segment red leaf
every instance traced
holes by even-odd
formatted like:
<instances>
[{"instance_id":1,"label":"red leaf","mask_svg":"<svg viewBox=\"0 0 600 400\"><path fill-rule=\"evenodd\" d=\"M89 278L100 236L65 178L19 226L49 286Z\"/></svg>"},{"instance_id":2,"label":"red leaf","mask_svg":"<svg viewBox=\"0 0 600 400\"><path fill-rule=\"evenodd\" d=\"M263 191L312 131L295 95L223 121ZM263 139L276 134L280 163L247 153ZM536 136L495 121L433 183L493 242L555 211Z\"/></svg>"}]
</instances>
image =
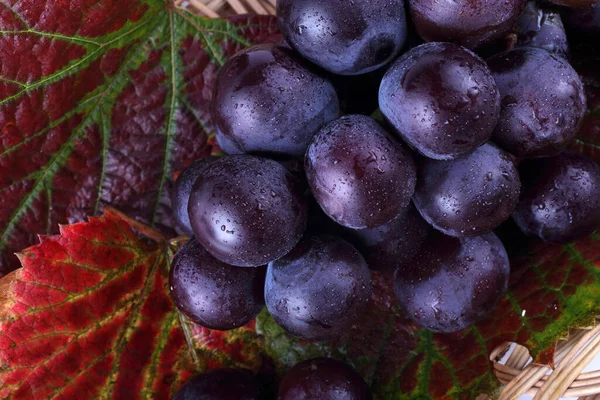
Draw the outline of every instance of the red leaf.
<instances>
[{"instance_id":1,"label":"red leaf","mask_svg":"<svg viewBox=\"0 0 600 400\"><path fill-rule=\"evenodd\" d=\"M85 0L67 8L60 2L39 0L11 1L0 4L0 133L0 276L19 266L13 253L37 242L37 234L55 234L59 223L75 223L97 213L106 205L112 205L139 219L168 232L172 232L168 194L174 174L192 160L211 152L207 140L212 130L208 107L216 72L224 59L250 43L265 41L277 32L274 18L262 16L238 16L230 21L201 19L175 7L167 0Z\"/></svg>"},{"instance_id":2,"label":"red leaf","mask_svg":"<svg viewBox=\"0 0 600 400\"><path fill-rule=\"evenodd\" d=\"M86 397L104 396L119 399L168 398L195 370L177 314L169 297L167 254L165 244L148 245L138 238L128 224L111 212L100 218L92 218L90 222L61 227L61 236L42 237L41 244L28 249L19 255L24 267L0 280L0 286L6 297L0 298L0 398L73 399L84 393Z\"/></svg>"}]
</instances>

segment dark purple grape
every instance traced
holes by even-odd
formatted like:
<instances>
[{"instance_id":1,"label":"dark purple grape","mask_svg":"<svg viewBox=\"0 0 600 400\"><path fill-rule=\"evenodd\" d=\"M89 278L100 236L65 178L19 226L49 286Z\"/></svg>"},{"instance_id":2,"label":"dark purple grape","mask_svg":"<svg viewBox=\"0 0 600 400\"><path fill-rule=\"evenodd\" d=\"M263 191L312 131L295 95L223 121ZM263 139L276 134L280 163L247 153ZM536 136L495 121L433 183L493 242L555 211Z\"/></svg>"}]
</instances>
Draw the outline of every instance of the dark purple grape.
<instances>
[{"instance_id":1,"label":"dark purple grape","mask_svg":"<svg viewBox=\"0 0 600 400\"><path fill-rule=\"evenodd\" d=\"M531 47L540 48L565 58L569 56L569 47L565 30L560 14L550 9L544 9L538 6L535 1L529 1L525 9L521 15L516 25L517 39L516 47Z\"/></svg>"},{"instance_id":2,"label":"dark purple grape","mask_svg":"<svg viewBox=\"0 0 600 400\"><path fill-rule=\"evenodd\" d=\"M430 236L418 255L412 260L411 265L397 269L395 275L395 290L400 303L413 321L427 329L437 332L454 332L464 329L489 315L506 292L509 278L510 269L508 256L500 240L491 232L481 236L468 238L456 238L436 233Z\"/></svg>"},{"instance_id":3,"label":"dark purple grape","mask_svg":"<svg viewBox=\"0 0 600 400\"><path fill-rule=\"evenodd\" d=\"M372 289L369 269L363 258L353 246L339 238L331 236L316 236L303 239L293 251L280 259L269 264L265 286L265 299L267 308L277 323L288 332L300 338L308 340L322 340L335 338L348 331L365 310L370 298Z\"/></svg>"},{"instance_id":4,"label":"dark purple grape","mask_svg":"<svg viewBox=\"0 0 600 400\"><path fill-rule=\"evenodd\" d=\"M448 43L427 43L411 50L399 58L390 68L384 77L379 91L379 102L382 113L400 135L408 144L426 157L445 160L456 158L473 150L487 141L491 136L500 114L500 99L496 85L485 62L472 52L460 46Z\"/></svg>"},{"instance_id":5,"label":"dark purple grape","mask_svg":"<svg viewBox=\"0 0 600 400\"><path fill-rule=\"evenodd\" d=\"M216 258L226 263L238 266L255 266L264 265L288 253L297 243L305 230L307 206L304 198L299 191L294 176L276 161L258 157L243 155L225 156L208 166L195 183L191 194L188 208L193 231L199 242Z\"/></svg>"},{"instance_id":6,"label":"dark purple grape","mask_svg":"<svg viewBox=\"0 0 600 400\"><path fill-rule=\"evenodd\" d=\"M285 374L279 387L278 400L368 400L372 398L369 387L359 374L351 367L343 362L328 358L315 358L297 364Z\"/></svg>"},{"instance_id":7,"label":"dark purple grape","mask_svg":"<svg viewBox=\"0 0 600 400\"><path fill-rule=\"evenodd\" d=\"M176 181L172 190L171 203L172 211L177 227L186 235L190 237L194 235L191 226L188 211L188 207L189 199L193 184L201 173L209 164L219 158L216 157L206 157L193 162L181 172Z\"/></svg>"},{"instance_id":8,"label":"dark purple grape","mask_svg":"<svg viewBox=\"0 0 600 400\"><path fill-rule=\"evenodd\" d=\"M562 58L543 50L534 48L521 48L498 54L487 60L501 95L502 110L499 122L494 132L494 141L513 154L522 157L543 157L556 155L563 150L568 142L576 136L586 110L586 102L583 84L574 69Z\"/></svg>"},{"instance_id":9,"label":"dark purple grape","mask_svg":"<svg viewBox=\"0 0 600 400\"><path fill-rule=\"evenodd\" d=\"M519 169L523 183L523 192L513 218L522 231L530 236L535 236L545 241L557 243L566 243L581 237L587 236L600 226L600 166L580 154L564 153L556 157L544 159L527 161L521 164Z\"/></svg>"},{"instance_id":10,"label":"dark purple grape","mask_svg":"<svg viewBox=\"0 0 600 400\"><path fill-rule=\"evenodd\" d=\"M471 0L465 1L443 0L409 0L412 18L419 34L427 41L442 41L453 42L472 49L501 36L508 33L517 20L525 6L526 0Z\"/></svg>"},{"instance_id":11,"label":"dark purple grape","mask_svg":"<svg viewBox=\"0 0 600 400\"><path fill-rule=\"evenodd\" d=\"M347 233L353 243L365 258L370 270L393 270L411 260L425 240L430 231L430 227L411 203L398 217L389 223L372 229L352 230L348 229Z\"/></svg>"},{"instance_id":12,"label":"dark purple grape","mask_svg":"<svg viewBox=\"0 0 600 400\"><path fill-rule=\"evenodd\" d=\"M234 329L244 325L257 316L264 306L264 287L265 267L249 268L242 268L231 266L219 261L213 257L200 245L196 239L192 238L178 251L173 261L170 272L170 284L171 296L178 309L194 322L200 325L211 329L224 330Z\"/></svg>"},{"instance_id":13,"label":"dark purple grape","mask_svg":"<svg viewBox=\"0 0 600 400\"><path fill-rule=\"evenodd\" d=\"M343 117L329 124L318 133L309 147L305 159L305 169L309 185L315 198L327 215L341 225L356 229L376 227L389 222L398 216L408 204L413 193L416 179L415 165L408 151L370 117L357 115Z\"/></svg>"},{"instance_id":14,"label":"dark purple grape","mask_svg":"<svg viewBox=\"0 0 600 400\"><path fill-rule=\"evenodd\" d=\"M272 44L265 44L251 47L237 54L228 60L219 72L213 96L212 115L217 128L217 141L227 153L272 153L299 156L303 155L314 134L323 126L339 116L339 105L335 90L331 83L313 71L308 63L297 56L292 50Z\"/></svg>"},{"instance_id":15,"label":"dark purple grape","mask_svg":"<svg viewBox=\"0 0 600 400\"><path fill-rule=\"evenodd\" d=\"M423 160L419 166L418 182L413 199L417 208L425 220L447 235L460 237L467 236L477 236L492 230L508 219L517 206L520 190L520 180L518 171L510 155L491 144L485 144L466 156L451 161Z\"/></svg>"},{"instance_id":16,"label":"dark purple grape","mask_svg":"<svg viewBox=\"0 0 600 400\"><path fill-rule=\"evenodd\" d=\"M248 370L223 368L210 371L190 378L178 391L173 398L173 400L260 400L263 398L258 384L252 373Z\"/></svg>"},{"instance_id":17,"label":"dark purple grape","mask_svg":"<svg viewBox=\"0 0 600 400\"><path fill-rule=\"evenodd\" d=\"M366 73L379 68L392 60L400 51L406 39L407 32L406 19L403 0L354 0L350 3L345 0L278 0L277 5L277 14L280 27L284 36L293 48L297 50L302 56L329 71L340 75L356 75Z\"/></svg>"},{"instance_id":18,"label":"dark purple grape","mask_svg":"<svg viewBox=\"0 0 600 400\"><path fill-rule=\"evenodd\" d=\"M216 141L218 145L224 153L229 155L244 154L243 152L238 149L233 141L219 132L218 127L214 128L218 131L215 135Z\"/></svg>"}]
</instances>

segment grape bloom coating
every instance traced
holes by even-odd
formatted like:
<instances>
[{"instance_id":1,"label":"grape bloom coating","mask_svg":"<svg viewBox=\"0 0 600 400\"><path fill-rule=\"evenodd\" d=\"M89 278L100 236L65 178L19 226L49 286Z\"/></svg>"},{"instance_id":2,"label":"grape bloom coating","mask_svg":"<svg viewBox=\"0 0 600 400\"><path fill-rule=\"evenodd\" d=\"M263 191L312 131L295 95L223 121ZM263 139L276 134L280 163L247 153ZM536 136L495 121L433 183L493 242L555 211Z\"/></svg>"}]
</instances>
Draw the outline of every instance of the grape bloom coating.
<instances>
[{"instance_id":1,"label":"grape bloom coating","mask_svg":"<svg viewBox=\"0 0 600 400\"><path fill-rule=\"evenodd\" d=\"M459 1L449 0L409 0L412 18L419 35L427 41L444 41L457 43L469 48L475 48L483 44L508 33L519 17L526 4L526 0L463 0Z\"/></svg>"},{"instance_id":2,"label":"grape bloom coating","mask_svg":"<svg viewBox=\"0 0 600 400\"><path fill-rule=\"evenodd\" d=\"M499 122L494 132L494 141L512 154L522 157L547 157L559 154L576 135L582 122L586 108L586 99L583 85L577 73L566 60L545 50L534 48L521 48L498 54L487 60L501 95L502 111Z\"/></svg>"},{"instance_id":3,"label":"grape bloom coating","mask_svg":"<svg viewBox=\"0 0 600 400\"><path fill-rule=\"evenodd\" d=\"M264 305L263 291L265 272L265 267L251 268L243 268L231 266L221 262L213 257L200 245L196 239L192 237L177 253L172 264L169 279L172 299L179 309L194 322L210 329L229 330L242 326L254 318L262 309Z\"/></svg>"},{"instance_id":4,"label":"grape bloom coating","mask_svg":"<svg viewBox=\"0 0 600 400\"><path fill-rule=\"evenodd\" d=\"M293 175L277 162L264 158L246 155L225 156L208 166L198 178L192 190L188 207L192 228L197 239L213 256L221 261L235 266L252 267L266 264L288 253L300 239L305 230L307 209L306 201L300 192Z\"/></svg>"},{"instance_id":5,"label":"grape bloom coating","mask_svg":"<svg viewBox=\"0 0 600 400\"><path fill-rule=\"evenodd\" d=\"M370 299L372 289L370 272L363 258L353 246L341 239L333 236L314 236L303 239L293 251L284 257L268 265L265 287L265 299L267 308L277 323L290 333L300 338L308 340L323 340L335 338L348 330L358 319L364 311Z\"/></svg>"},{"instance_id":6,"label":"grape bloom coating","mask_svg":"<svg viewBox=\"0 0 600 400\"><path fill-rule=\"evenodd\" d=\"M397 59L386 73L380 85L379 102L381 111L400 137L414 149L426 157L441 160L453 159L472 151L490 139L500 115L500 96L494 80L485 62L475 54L460 46L449 43L428 43L412 49Z\"/></svg>"},{"instance_id":7,"label":"grape bloom coating","mask_svg":"<svg viewBox=\"0 0 600 400\"><path fill-rule=\"evenodd\" d=\"M600 224L600 166L594 162L579 154L571 153L564 153L555 157L536 160L528 160L519 167L523 181L523 190L518 207L513 215L513 219L525 234L537 237L548 242L565 243L591 234Z\"/></svg>"},{"instance_id":8,"label":"grape bloom coating","mask_svg":"<svg viewBox=\"0 0 600 400\"><path fill-rule=\"evenodd\" d=\"M278 400L336 400L340 399L349 400L371 400L372 398L368 385L356 371L348 365L340 361L329 358L315 358L298 363L285 374L279 386Z\"/></svg>"},{"instance_id":9,"label":"grape bloom coating","mask_svg":"<svg viewBox=\"0 0 600 400\"><path fill-rule=\"evenodd\" d=\"M200 174L209 164L218 158L210 156L196 160L181 172L174 185L171 198L171 205L173 212L173 216L178 228L189 237L193 236L193 232L188 211L189 199L193 185Z\"/></svg>"},{"instance_id":10,"label":"grape bloom coating","mask_svg":"<svg viewBox=\"0 0 600 400\"><path fill-rule=\"evenodd\" d=\"M393 59L400 51L406 39L407 27L403 0L352 0L350 7L347 0L277 0L277 12L279 25L289 44L307 59L329 71L341 75L355 75L362 74L378 69Z\"/></svg>"},{"instance_id":11,"label":"grape bloom coating","mask_svg":"<svg viewBox=\"0 0 600 400\"><path fill-rule=\"evenodd\" d=\"M453 332L461 330L488 316L490 312L505 294L508 284L510 269L508 256L500 240L492 232L476 237L456 238L437 233L429 238L426 244L408 267L397 269L395 275L395 290L400 303L415 322L429 330L437 332Z\"/></svg>"},{"instance_id":12,"label":"grape bloom coating","mask_svg":"<svg viewBox=\"0 0 600 400\"><path fill-rule=\"evenodd\" d=\"M353 229L371 228L385 224L396 218L407 206L413 193L416 181L416 169L410 153L372 118L360 115L344 116L326 126L316 135L308 149L305 159L305 169L308 182L315 198L325 213L339 224Z\"/></svg>"},{"instance_id":13,"label":"grape bloom coating","mask_svg":"<svg viewBox=\"0 0 600 400\"><path fill-rule=\"evenodd\" d=\"M441 161L424 159L419 166L419 177L414 199L415 205L425 219L437 229L451 236L476 236L490 231L508 219L517 206L521 184L518 172L510 155L491 144L485 144L466 156L450 161Z\"/></svg>"},{"instance_id":14,"label":"grape bloom coating","mask_svg":"<svg viewBox=\"0 0 600 400\"><path fill-rule=\"evenodd\" d=\"M212 114L217 130L217 140L229 154L266 153L299 156L303 155L314 134L323 126L339 116L339 106L336 91L332 84L320 75L304 60L299 57L290 49L272 44L265 44L251 47L240 52L228 60L219 72L213 96Z\"/></svg>"}]
</instances>

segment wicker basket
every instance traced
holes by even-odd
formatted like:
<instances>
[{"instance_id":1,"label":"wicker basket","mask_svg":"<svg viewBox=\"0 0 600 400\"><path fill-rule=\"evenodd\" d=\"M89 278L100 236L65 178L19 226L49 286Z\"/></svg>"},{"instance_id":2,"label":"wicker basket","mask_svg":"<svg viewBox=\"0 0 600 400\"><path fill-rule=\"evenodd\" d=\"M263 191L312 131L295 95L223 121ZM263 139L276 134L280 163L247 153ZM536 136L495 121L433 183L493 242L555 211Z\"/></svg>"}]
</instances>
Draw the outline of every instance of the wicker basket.
<instances>
[{"instance_id":1,"label":"wicker basket","mask_svg":"<svg viewBox=\"0 0 600 400\"><path fill-rule=\"evenodd\" d=\"M528 394L534 396L534 400L556 400L562 397L577 397L581 400L600 400L600 371L581 373L584 369L600 351L600 325L592 329L580 330L573 330L569 336L569 340L559 343L555 356L555 370L545 366L532 364L528 350L523 346L505 343L494 350L490 355L490 359L493 363L496 376L506 386L497 399L502 400L516 399L523 394ZM248 13L269 14L275 14L276 0L175 0L175 4L203 16L214 17ZM488 396L480 396L478 400L488 399ZM506 356L510 349L510 355Z\"/></svg>"}]
</instances>

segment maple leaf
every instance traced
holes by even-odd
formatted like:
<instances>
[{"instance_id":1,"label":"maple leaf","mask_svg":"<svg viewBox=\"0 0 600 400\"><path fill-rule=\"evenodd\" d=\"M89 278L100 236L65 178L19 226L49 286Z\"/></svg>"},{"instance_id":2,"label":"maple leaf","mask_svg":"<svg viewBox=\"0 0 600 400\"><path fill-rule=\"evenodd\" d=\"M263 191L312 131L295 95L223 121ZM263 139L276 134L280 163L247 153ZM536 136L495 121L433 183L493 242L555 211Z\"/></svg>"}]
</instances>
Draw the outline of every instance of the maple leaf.
<instances>
[{"instance_id":1,"label":"maple leaf","mask_svg":"<svg viewBox=\"0 0 600 400\"><path fill-rule=\"evenodd\" d=\"M37 234L55 234L59 223L73 223L99 213L105 205L111 205L153 226L168 231L171 226L169 192L174 173L193 160L211 152L206 140L212 132L208 106L216 73L226 58L252 43L263 42L276 32L275 18L263 16L240 16L227 20L200 18L173 6L170 0L99 0L78 2L76 7L64 7L61 2L42 0L11 0L0 3L0 183L0 276L19 266L13 253L37 242Z\"/></svg>"}]
</instances>

